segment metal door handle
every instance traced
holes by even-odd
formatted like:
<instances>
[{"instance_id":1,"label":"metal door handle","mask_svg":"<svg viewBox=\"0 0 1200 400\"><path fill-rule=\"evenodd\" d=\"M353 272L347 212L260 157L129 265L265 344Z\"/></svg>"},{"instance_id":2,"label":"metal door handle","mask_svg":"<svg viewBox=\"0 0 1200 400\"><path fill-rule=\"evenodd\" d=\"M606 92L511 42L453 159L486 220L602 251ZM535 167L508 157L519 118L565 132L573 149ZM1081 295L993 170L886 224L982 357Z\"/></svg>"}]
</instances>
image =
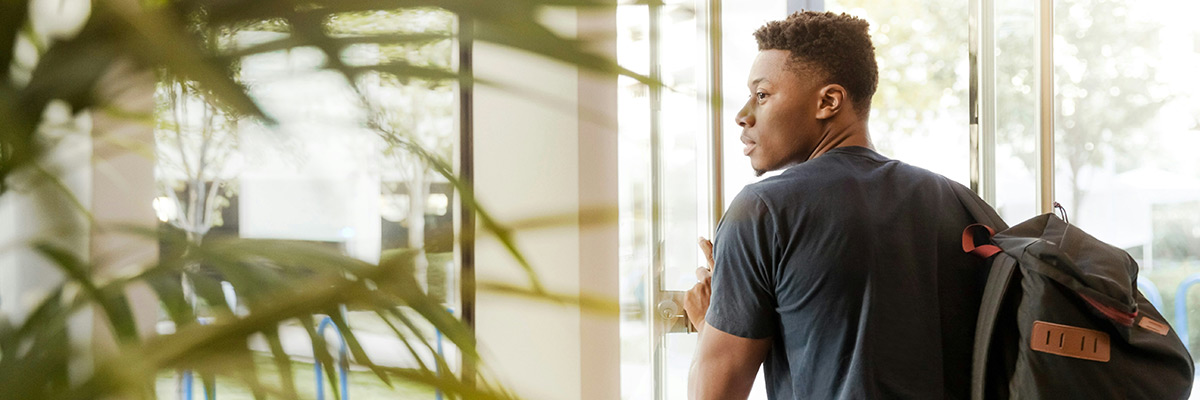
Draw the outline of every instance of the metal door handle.
<instances>
[{"instance_id":1,"label":"metal door handle","mask_svg":"<svg viewBox=\"0 0 1200 400\"><path fill-rule=\"evenodd\" d=\"M685 292L679 291L664 291L659 293L662 299L656 306L655 314L657 320L664 324L665 328L662 332L669 333L693 333L697 332L694 326L692 326L683 307Z\"/></svg>"}]
</instances>

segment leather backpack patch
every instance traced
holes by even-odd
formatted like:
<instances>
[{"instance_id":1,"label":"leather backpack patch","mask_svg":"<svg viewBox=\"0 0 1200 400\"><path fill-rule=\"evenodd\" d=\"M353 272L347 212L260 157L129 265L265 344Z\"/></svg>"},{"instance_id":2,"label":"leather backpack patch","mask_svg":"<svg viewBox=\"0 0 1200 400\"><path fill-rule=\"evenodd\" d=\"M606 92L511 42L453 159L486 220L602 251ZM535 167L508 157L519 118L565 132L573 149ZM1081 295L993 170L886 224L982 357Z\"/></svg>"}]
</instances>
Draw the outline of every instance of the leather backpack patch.
<instances>
[{"instance_id":1,"label":"leather backpack patch","mask_svg":"<svg viewBox=\"0 0 1200 400\"><path fill-rule=\"evenodd\" d=\"M1030 346L1033 350L1062 356L1102 362L1108 362L1110 358L1110 339L1108 334L1099 331L1071 326L1051 323L1043 321L1035 321L1032 332Z\"/></svg>"}]
</instances>

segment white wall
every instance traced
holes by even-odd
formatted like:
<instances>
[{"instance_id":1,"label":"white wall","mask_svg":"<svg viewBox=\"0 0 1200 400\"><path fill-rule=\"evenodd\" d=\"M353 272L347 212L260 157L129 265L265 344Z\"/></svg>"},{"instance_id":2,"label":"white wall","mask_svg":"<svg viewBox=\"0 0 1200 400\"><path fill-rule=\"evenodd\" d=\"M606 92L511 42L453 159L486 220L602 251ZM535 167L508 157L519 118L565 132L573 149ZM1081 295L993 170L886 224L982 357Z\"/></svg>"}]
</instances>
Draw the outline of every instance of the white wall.
<instances>
[{"instance_id":1,"label":"white wall","mask_svg":"<svg viewBox=\"0 0 1200 400\"><path fill-rule=\"evenodd\" d=\"M481 85L476 87L474 116L475 190L481 204L503 223L530 217L578 212L578 159L577 116L574 107L555 108L504 90ZM479 291L476 298L476 329L487 368L518 393L533 399L561 399L578 398L580 392L579 355L580 346L579 311ZM574 104L577 74L575 69L483 43L477 43L473 53L478 79L503 83L557 98L561 104ZM577 224L565 224L554 228L518 232L516 239L547 288L558 292L578 293L579 233ZM476 248L476 272L478 281L526 282L520 268L495 239L480 228Z\"/></svg>"},{"instance_id":2,"label":"white wall","mask_svg":"<svg viewBox=\"0 0 1200 400\"><path fill-rule=\"evenodd\" d=\"M579 223L580 209L616 208L616 182L615 81L582 79L578 69L514 50L477 42L473 53L476 76L482 81L498 82L517 91L479 85L475 89L474 120L475 190L482 206L503 223L534 217L567 216L566 222L547 227L520 230L515 235L518 247L528 258L547 289L557 293L617 298L617 240L616 221ZM481 367L519 395L531 399L610 399L619 397L617 315L600 316L581 313L580 309L479 291L476 298L476 330L485 364ZM476 247L476 275L479 282L527 283L524 273L499 242L480 227ZM576 18L575 12L552 14L555 27L574 34ZM609 123L579 117L593 112L592 103L599 103L600 119L610 118Z\"/></svg>"}]
</instances>

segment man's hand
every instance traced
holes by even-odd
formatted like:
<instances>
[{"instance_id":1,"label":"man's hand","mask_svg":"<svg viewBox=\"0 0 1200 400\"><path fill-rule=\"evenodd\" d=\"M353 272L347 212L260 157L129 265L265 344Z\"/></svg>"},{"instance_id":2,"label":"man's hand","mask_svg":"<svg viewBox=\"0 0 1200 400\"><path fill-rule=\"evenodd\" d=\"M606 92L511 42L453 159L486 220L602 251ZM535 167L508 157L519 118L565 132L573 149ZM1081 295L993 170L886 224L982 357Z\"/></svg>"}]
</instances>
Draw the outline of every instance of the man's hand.
<instances>
[{"instance_id":1,"label":"man's hand","mask_svg":"<svg viewBox=\"0 0 1200 400\"><path fill-rule=\"evenodd\" d=\"M710 303L712 269L714 266L714 261L712 253L713 249L713 245L711 241L701 237L698 243L706 258L708 268L702 267L697 268L696 273L698 283L685 294L684 308L690 322L698 331L704 328L705 324L705 316Z\"/></svg>"}]
</instances>

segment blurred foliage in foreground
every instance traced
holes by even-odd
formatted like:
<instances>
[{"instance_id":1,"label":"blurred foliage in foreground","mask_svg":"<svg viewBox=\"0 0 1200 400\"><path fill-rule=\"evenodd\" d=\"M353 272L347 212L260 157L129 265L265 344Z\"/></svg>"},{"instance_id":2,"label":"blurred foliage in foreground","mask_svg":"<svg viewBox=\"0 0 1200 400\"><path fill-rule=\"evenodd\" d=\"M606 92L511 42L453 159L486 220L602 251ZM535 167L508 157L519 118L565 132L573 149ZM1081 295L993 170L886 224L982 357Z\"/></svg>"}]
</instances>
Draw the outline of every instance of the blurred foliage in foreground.
<instances>
[{"instance_id":1,"label":"blurred foliage in foreground","mask_svg":"<svg viewBox=\"0 0 1200 400\"><path fill-rule=\"evenodd\" d=\"M132 274L96 274L91 261L74 249L42 240L28 244L66 275L24 319L0 326L0 385L6 398L33 399L150 398L156 376L165 370L191 370L210 379L213 375L243 383L256 397L298 398L291 360L280 339L280 324L297 324L307 331L317 363L321 363L331 387L336 386L335 362L315 324L328 315L345 338L355 364L369 368L381 382L406 381L438 389L451 398L501 399L513 397L473 367L466 377L448 373L451 363L437 355L422 328L434 326L459 350L466 364L480 363L471 330L425 292L413 277L413 260L419 253L392 255L377 265L362 262L331 250L284 242L227 238L199 240L184 237L171 246L185 250L160 259ZM460 34L603 72L631 75L609 59L585 52L579 40L562 37L536 21L545 8L610 8L614 5L581 0L435 1L312 1L112 0L51 2L14 0L0 2L0 196L14 189L14 176L53 183L56 177L38 166L53 144L47 137L46 110L54 104L66 104L74 115L99 110L122 115L132 124L154 125L154 118L118 108L97 92L97 84L123 65L159 74L160 80L203 99L219 115L254 120L269 127L278 123L254 100L237 76L239 60L257 54L303 47L319 49L325 56L324 68L341 73L352 86L366 73L402 82L412 79L446 84L475 85L476 81L443 63L414 63L399 51L365 64L346 62L346 49L357 44L399 45L440 40ZM416 158L454 185L464 208L476 210L479 226L499 239L528 274L528 287L492 287L506 293L605 309L611 305L546 292L515 245L508 229L495 222L444 160L406 132L372 126L390 147ZM376 366L340 311L344 307L375 312L418 362L414 368ZM459 33L408 31L367 26L350 35L341 29L350 16L425 8L452 13L460 23ZM175 333L145 337L138 332L129 287L148 287L175 326ZM96 310L97 325L111 329L117 351L98 353L71 347L69 321L83 310ZM222 45L222 36L245 29L283 33L276 39L248 46ZM263 374L246 342L254 338L268 342L277 373ZM227 303L219 280L202 270L212 268L241 292L237 309ZM159 240L153 227L89 226L83 228L112 230ZM76 361L95 356L95 369L79 368ZM42 195L72 197L71 191L58 182L59 191ZM424 362L418 353L434 353L433 362Z\"/></svg>"}]
</instances>

